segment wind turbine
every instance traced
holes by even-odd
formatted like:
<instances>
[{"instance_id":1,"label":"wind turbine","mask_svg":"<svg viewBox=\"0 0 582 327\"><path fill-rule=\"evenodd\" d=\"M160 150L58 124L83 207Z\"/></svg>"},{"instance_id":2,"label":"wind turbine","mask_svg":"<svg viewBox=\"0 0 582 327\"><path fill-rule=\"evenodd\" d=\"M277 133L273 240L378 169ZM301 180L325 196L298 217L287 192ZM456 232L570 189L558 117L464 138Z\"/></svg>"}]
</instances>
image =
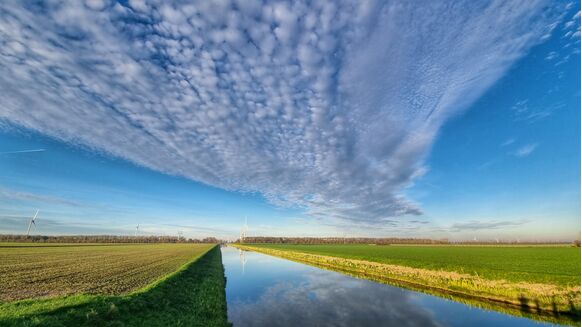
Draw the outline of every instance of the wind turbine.
<instances>
[{"instance_id":1,"label":"wind turbine","mask_svg":"<svg viewBox=\"0 0 582 327\"><path fill-rule=\"evenodd\" d=\"M139 230L139 224L137 224L135 234L136 238L137 237Z\"/></svg>"},{"instance_id":2,"label":"wind turbine","mask_svg":"<svg viewBox=\"0 0 582 327\"><path fill-rule=\"evenodd\" d=\"M244 233L244 237L246 238L248 230L248 219L246 215L245 218Z\"/></svg>"},{"instance_id":3,"label":"wind turbine","mask_svg":"<svg viewBox=\"0 0 582 327\"><path fill-rule=\"evenodd\" d=\"M36 225L35 221L37 217L39 210L37 209L35 214L33 218L30 221L28 226L27 233L26 235L29 236L29 233L32 225L34 225L36 229Z\"/></svg>"}]
</instances>

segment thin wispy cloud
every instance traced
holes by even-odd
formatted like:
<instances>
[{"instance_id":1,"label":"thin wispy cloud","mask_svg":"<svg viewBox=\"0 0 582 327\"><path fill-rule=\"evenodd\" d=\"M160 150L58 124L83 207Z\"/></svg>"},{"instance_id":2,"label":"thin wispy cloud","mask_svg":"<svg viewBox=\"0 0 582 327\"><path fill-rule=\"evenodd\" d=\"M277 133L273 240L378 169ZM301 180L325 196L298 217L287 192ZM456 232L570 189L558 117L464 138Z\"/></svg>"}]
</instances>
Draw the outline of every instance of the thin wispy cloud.
<instances>
[{"instance_id":1,"label":"thin wispy cloud","mask_svg":"<svg viewBox=\"0 0 582 327\"><path fill-rule=\"evenodd\" d=\"M131 1L127 4L96 0L42 3L10 1L0 2L0 87L3 99L0 108L0 119L72 143L120 157L148 168L230 190L260 193L277 205L302 205L312 216L371 223L393 216L422 213L420 207L401 193L427 170L423 162L443 123L466 108L500 79L515 62L554 28L551 23L560 18L561 6L548 1L435 2L420 5L406 1L333 1L325 2L201 1L192 5L177 1Z\"/></svg>"},{"instance_id":2,"label":"thin wispy cloud","mask_svg":"<svg viewBox=\"0 0 582 327\"><path fill-rule=\"evenodd\" d=\"M58 235L64 233L71 235L72 234L127 234L132 235L133 230L110 227L105 227L100 224L96 224L80 222L73 222L50 218L49 219L41 215L36 220L37 224L32 230L32 234L53 235ZM3 233L12 233L19 234L25 232L28 224L34 213L33 211L30 216L6 216L0 215L0 225L2 228Z\"/></svg>"},{"instance_id":3,"label":"thin wispy cloud","mask_svg":"<svg viewBox=\"0 0 582 327\"><path fill-rule=\"evenodd\" d=\"M0 152L0 155L17 154L32 153L39 152L43 152L47 150L43 149L32 149L30 150L22 150L12 151Z\"/></svg>"},{"instance_id":4,"label":"thin wispy cloud","mask_svg":"<svg viewBox=\"0 0 582 327\"><path fill-rule=\"evenodd\" d=\"M506 229L515 227L523 225L528 223L528 220L522 220L500 221L486 221L472 220L474 221L461 222L453 224L450 228L450 230L455 232L466 231L478 231L487 230Z\"/></svg>"},{"instance_id":5,"label":"thin wispy cloud","mask_svg":"<svg viewBox=\"0 0 582 327\"><path fill-rule=\"evenodd\" d=\"M514 138L510 138L500 144L501 148L502 147L508 146L515 143L516 139Z\"/></svg>"},{"instance_id":6,"label":"thin wispy cloud","mask_svg":"<svg viewBox=\"0 0 582 327\"><path fill-rule=\"evenodd\" d=\"M552 51L548 53L548 55L544 58L547 60L552 60L557 58L559 54L556 51Z\"/></svg>"},{"instance_id":7,"label":"thin wispy cloud","mask_svg":"<svg viewBox=\"0 0 582 327\"><path fill-rule=\"evenodd\" d=\"M489 168L494 165L497 161L498 160L489 160L477 166L477 170L485 170Z\"/></svg>"},{"instance_id":8,"label":"thin wispy cloud","mask_svg":"<svg viewBox=\"0 0 582 327\"><path fill-rule=\"evenodd\" d=\"M188 225L176 224L161 224L161 226L168 227L174 227L179 229L183 229L195 231L199 232L220 233L223 235L225 235L233 231L222 228L207 227L199 226Z\"/></svg>"},{"instance_id":9,"label":"thin wispy cloud","mask_svg":"<svg viewBox=\"0 0 582 327\"><path fill-rule=\"evenodd\" d=\"M40 204L44 205L49 204L53 204L69 206L74 207L89 207L93 206L93 205L69 199L57 196L49 196L47 195L21 191L7 188L0 187L0 200L12 200L29 202L32 204Z\"/></svg>"},{"instance_id":10,"label":"thin wispy cloud","mask_svg":"<svg viewBox=\"0 0 582 327\"><path fill-rule=\"evenodd\" d=\"M551 62L554 62L554 66L558 67L566 63L571 59L579 58L580 50L580 11L579 11L572 15L570 11L573 6L580 6L575 2L570 2L565 6L565 10L563 14L563 19L557 20L550 25L552 30L557 30L557 33L561 35L560 40L560 51L551 51L546 54L545 59ZM550 36L550 34L546 34L546 38Z\"/></svg>"},{"instance_id":11,"label":"thin wispy cloud","mask_svg":"<svg viewBox=\"0 0 582 327\"><path fill-rule=\"evenodd\" d=\"M539 121L552 115L556 111L564 107L564 103L556 103L549 105L539 106L530 106L527 100L521 100L511 107L515 121L518 122L534 123Z\"/></svg>"},{"instance_id":12,"label":"thin wispy cloud","mask_svg":"<svg viewBox=\"0 0 582 327\"><path fill-rule=\"evenodd\" d=\"M535 151L538 146L538 144L536 143L531 143L533 144L528 144L521 147L517 149L514 153L515 156L520 157L524 157L528 156Z\"/></svg>"}]
</instances>

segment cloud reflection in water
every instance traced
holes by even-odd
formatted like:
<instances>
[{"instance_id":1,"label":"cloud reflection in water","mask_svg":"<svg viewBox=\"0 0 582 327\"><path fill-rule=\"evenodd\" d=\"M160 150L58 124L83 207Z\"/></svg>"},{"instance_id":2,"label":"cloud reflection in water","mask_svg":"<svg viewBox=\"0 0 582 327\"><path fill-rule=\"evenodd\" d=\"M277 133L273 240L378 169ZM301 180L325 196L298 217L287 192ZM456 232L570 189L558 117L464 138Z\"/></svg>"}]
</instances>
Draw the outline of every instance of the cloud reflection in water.
<instances>
[{"instance_id":1,"label":"cloud reflection in water","mask_svg":"<svg viewBox=\"0 0 582 327\"><path fill-rule=\"evenodd\" d=\"M277 283L268 288L256 301L237 301L229 305L229 320L237 326L378 326L378 322L388 326L441 326L434 319L430 311L410 302L411 298L411 293L395 288L387 287L380 287L372 282L350 278L325 271L310 271L302 281L285 281Z\"/></svg>"}]
</instances>

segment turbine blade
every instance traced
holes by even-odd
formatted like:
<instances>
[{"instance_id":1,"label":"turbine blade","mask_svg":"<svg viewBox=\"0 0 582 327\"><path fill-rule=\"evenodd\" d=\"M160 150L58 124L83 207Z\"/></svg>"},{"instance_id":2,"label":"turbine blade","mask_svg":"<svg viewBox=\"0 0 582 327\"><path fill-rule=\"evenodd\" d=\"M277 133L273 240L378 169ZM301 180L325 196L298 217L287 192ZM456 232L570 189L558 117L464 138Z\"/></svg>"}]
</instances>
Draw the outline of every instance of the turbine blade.
<instances>
[{"instance_id":1,"label":"turbine blade","mask_svg":"<svg viewBox=\"0 0 582 327\"><path fill-rule=\"evenodd\" d=\"M27 231L27 234L25 235L29 236L29 234L31 227L34 222L31 220L29 223Z\"/></svg>"}]
</instances>

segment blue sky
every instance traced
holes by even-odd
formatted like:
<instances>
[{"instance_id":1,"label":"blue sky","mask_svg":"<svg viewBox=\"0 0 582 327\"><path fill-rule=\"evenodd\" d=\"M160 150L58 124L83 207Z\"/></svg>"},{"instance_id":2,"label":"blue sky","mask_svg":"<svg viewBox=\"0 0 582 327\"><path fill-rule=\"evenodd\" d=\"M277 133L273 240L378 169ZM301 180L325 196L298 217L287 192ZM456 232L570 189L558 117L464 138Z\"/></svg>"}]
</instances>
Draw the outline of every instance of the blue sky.
<instances>
[{"instance_id":1,"label":"blue sky","mask_svg":"<svg viewBox=\"0 0 582 327\"><path fill-rule=\"evenodd\" d=\"M38 234L133 234L137 223L144 234L236 237L246 215L253 235L318 235L389 236L471 239L569 240L580 236L580 3L554 2L427 3L424 7L406 2L282 2L226 1L188 5L179 1L93 1L65 3L47 1L36 3L7 2L0 4L0 185L0 233L21 233L26 229L26 218L40 208Z\"/></svg>"}]
</instances>

